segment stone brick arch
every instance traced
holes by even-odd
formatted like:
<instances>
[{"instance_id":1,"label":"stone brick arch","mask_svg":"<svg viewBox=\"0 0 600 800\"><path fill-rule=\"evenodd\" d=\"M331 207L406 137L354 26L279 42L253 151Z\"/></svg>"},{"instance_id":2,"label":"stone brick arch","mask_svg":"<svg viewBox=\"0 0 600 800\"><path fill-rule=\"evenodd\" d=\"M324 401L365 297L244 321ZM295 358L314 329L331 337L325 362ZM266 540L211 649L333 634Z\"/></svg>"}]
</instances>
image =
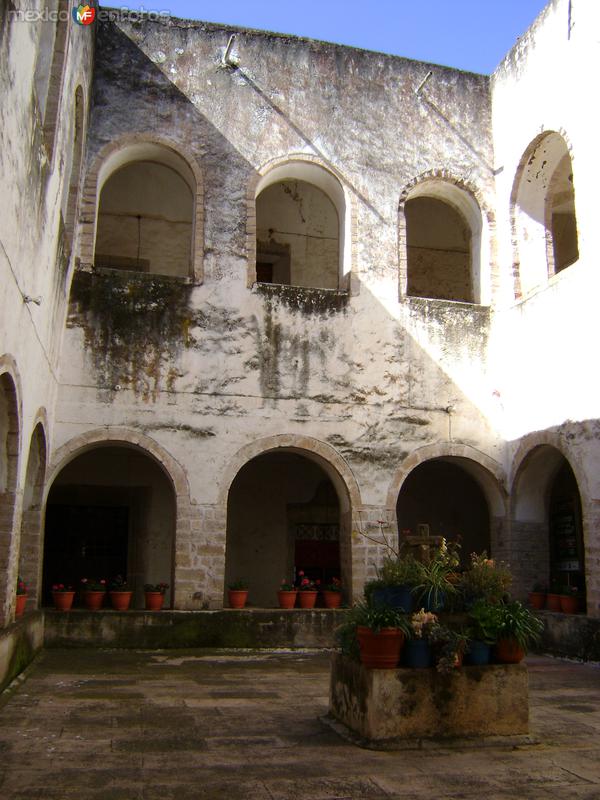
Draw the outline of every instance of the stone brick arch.
<instances>
[{"instance_id":1,"label":"stone brick arch","mask_svg":"<svg viewBox=\"0 0 600 800\"><path fill-rule=\"evenodd\" d=\"M42 407L36 415L29 445L23 492L23 505L19 543L19 573L26 582L31 606L35 607L39 604L42 563L41 559L43 535L43 521L45 482L48 452L47 429L47 413Z\"/></svg>"},{"instance_id":2,"label":"stone brick arch","mask_svg":"<svg viewBox=\"0 0 600 800\"><path fill-rule=\"evenodd\" d=\"M562 436L556 432L546 431L539 431L523 437L512 460L509 480L511 509L513 515L517 519L524 510L519 493L520 489L519 485L533 453L543 447L550 447L563 457L569 464L575 476L579 489L585 517L585 509L593 500L585 469L576 456L570 449ZM539 506L536 500L537 512L530 503L527 504L534 515L537 522L541 521ZM542 471L546 477L552 468L552 464L547 463Z\"/></svg>"},{"instance_id":3,"label":"stone brick arch","mask_svg":"<svg viewBox=\"0 0 600 800\"><path fill-rule=\"evenodd\" d=\"M163 473L173 489L175 509L175 521L173 539L173 562L174 584L173 603L175 608L181 608L190 602L191 586L197 586L197 582L187 574L188 561L191 548L191 509L190 488L185 470L167 450L155 440L140 432L123 427L107 426L106 428L94 429L75 437L64 444L54 453L48 471L45 495L46 500L50 489L61 470L77 457L95 448L105 446L128 447L138 451L156 463Z\"/></svg>"},{"instance_id":4,"label":"stone brick arch","mask_svg":"<svg viewBox=\"0 0 600 800\"><path fill-rule=\"evenodd\" d=\"M496 518L503 518L506 512L506 479L504 471L499 463L477 449L470 446L456 443L446 442L426 446L418 449L409 455L398 468L394 474L388 490L387 499L387 506L390 510L395 509L398 497L403 484L410 473L419 465L434 459L461 459L461 464L479 484L487 499L491 515Z\"/></svg>"},{"instance_id":5,"label":"stone brick arch","mask_svg":"<svg viewBox=\"0 0 600 800\"><path fill-rule=\"evenodd\" d=\"M340 220L340 248L341 254L340 289L350 291L354 283L353 277L356 273L357 216L356 199L343 175L331 164L312 154L302 153L292 153L284 156L273 158L253 172L248 183L246 196L247 210L246 222L247 238L247 284L250 288L256 281L257 234L256 213L256 198L267 185L270 177L274 178L274 182L293 176L319 186L335 204ZM314 179L315 168L321 171L324 179L330 183L328 191ZM307 176L302 178L304 168Z\"/></svg>"},{"instance_id":6,"label":"stone brick arch","mask_svg":"<svg viewBox=\"0 0 600 800\"><path fill-rule=\"evenodd\" d=\"M225 520L226 541L229 537L229 506L228 502L234 481L242 469L259 456L282 452L292 453L314 462L320 467L332 483L338 498L339 506L339 568L346 595L349 599L360 594L364 577L364 552L358 552L351 536L361 509L361 498L357 481L345 460L329 445L314 438L292 434L281 434L257 440L241 448L230 461L224 473L220 484L217 513ZM219 574L224 582L226 566L226 546L222 551L222 564L219 568Z\"/></svg>"},{"instance_id":7,"label":"stone brick arch","mask_svg":"<svg viewBox=\"0 0 600 800\"><path fill-rule=\"evenodd\" d=\"M600 550L594 534L598 527L598 500L593 498L585 468L564 437L556 432L540 431L523 437L512 461L510 486L511 490L511 536L516 554L523 592L530 590L535 583L550 585L552 581L566 584L565 575L569 572L568 579L582 591L584 583L587 597L587 613L591 616L600 616L600 579L594 567L598 560ZM564 503L565 497L576 545L577 567L563 570L561 559L552 546L553 518L552 514L553 502ZM555 493L558 488L558 499Z\"/></svg>"},{"instance_id":8,"label":"stone brick arch","mask_svg":"<svg viewBox=\"0 0 600 800\"><path fill-rule=\"evenodd\" d=\"M281 449L288 450L313 459L322 466L334 484L339 496L343 512L361 508L362 503L358 484L349 466L333 447L314 438L292 434L280 434L256 440L240 449L229 463L222 478L217 502L225 512L230 488L239 470L256 456Z\"/></svg>"},{"instance_id":9,"label":"stone brick arch","mask_svg":"<svg viewBox=\"0 0 600 800\"><path fill-rule=\"evenodd\" d=\"M195 283L201 283L203 279L204 215L204 183L201 169L193 153L188 150L182 142L169 137L143 133L130 133L122 136L106 145L97 153L91 166L85 176L80 207L80 258L82 267L89 269L93 265L99 200L102 188L107 179L120 167L139 158L144 152L144 147L161 147L185 164L189 171L187 175L180 174L189 184L194 196L194 205L192 261L193 279Z\"/></svg>"},{"instance_id":10,"label":"stone brick arch","mask_svg":"<svg viewBox=\"0 0 600 800\"><path fill-rule=\"evenodd\" d=\"M477 240L472 246L473 258L471 279L473 283L475 302L484 305L490 305L498 295L500 284L496 235L496 220L495 213L486 202L481 190L471 182L455 176L446 169L431 169L415 177L403 188L399 198L398 213L399 298L407 297L408 271L407 244L407 229L405 211L406 202L414 196L429 196L443 201L454 207L461 213ZM460 197L461 192L465 198L457 204L456 199Z\"/></svg>"},{"instance_id":11,"label":"stone brick arch","mask_svg":"<svg viewBox=\"0 0 600 800\"><path fill-rule=\"evenodd\" d=\"M514 299L519 300L526 292L521 265L524 260L531 260L530 257L524 257L520 250L520 240L518 218L519 197L524 175L527 169L533 162L536 151L544 140L554 136L561 140L570 159L574 161L574 152L572 142L568 132L561 127L554 129L545 129L535 135L524 149L516 169L511 190L509 214L512 254L512 272ZM547 209L544 207L539 222L543 224L545 229L543 233L544 242L539 252L545 254L545 261L540 267L540 275L554 274L554 260L551 236L548 232L548 224Z\"/></svg>"},{"instance_id":12,"label":"stone brick arch","mask_svg":"<svg viewBox=\"0 0 600 800\"><path fill-rule=\"evenodd\" d=\"M15 360L9 355L2 355L0 359L0 540L0 573L3 577L0 583L0 626L5 626L10 620L14 603L14 589L17 577L18 547L18 538L15 533L15 518L18 513L18 487L20 460L22 405L19 375Z\"/></svg>"}]
</instances>

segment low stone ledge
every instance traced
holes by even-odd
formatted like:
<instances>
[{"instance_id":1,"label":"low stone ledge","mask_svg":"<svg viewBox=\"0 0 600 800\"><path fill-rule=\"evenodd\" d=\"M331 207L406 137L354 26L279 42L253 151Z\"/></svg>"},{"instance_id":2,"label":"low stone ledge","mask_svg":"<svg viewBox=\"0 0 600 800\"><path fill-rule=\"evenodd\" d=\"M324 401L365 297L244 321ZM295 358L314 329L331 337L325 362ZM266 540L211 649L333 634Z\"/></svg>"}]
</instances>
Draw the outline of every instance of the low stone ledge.
<instances>
[{"instance_id":1,"label":"low stone ledge","mask_svg":"<svg viewBox=\"0 0 600 800\"><path fill-rule=\"evenodd\" d=\"M323 609L305 610L255 609L250 608L242 610L182 611L167 610L156 612L133 610L118 612L110 610L92 611L77 609L67 612L61 612L50 609L45 610L45 632L44 643L46 647L103 647L155 649L198 647L227 647L258 648L269 647L332 648L335 642L334 629L343 623L346 615L345 610L329 610Z\"/></svg>"},{"instance_id":2,"label":"low stone ledge","mask_svg":"<svg viewBox=\"0 0 600 800\"><path fill-rule=\"evenodd\" d=\"M372 670L336 652L332 657L329 713L367 743L399 742L412 740L491 736L521 736L529 733L528 679L527 668L523 664L462 667L448 675L439 673L434 669L410 669Z\"/></svg>"}]
</instances>

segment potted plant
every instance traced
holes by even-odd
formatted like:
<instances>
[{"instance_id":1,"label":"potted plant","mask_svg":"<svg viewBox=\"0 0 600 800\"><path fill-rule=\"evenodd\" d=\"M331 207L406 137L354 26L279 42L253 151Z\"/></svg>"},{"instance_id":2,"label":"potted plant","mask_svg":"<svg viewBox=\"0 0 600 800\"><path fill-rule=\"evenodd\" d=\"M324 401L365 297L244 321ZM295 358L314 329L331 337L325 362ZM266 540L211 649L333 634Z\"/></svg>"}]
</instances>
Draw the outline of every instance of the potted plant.
<instances>
[{"instance_id":1,"label":"potted plant","mask_svg":"<svg viewBox=\"0 0 600 800\"><path fill-rule=\"evenodd\" d=\"M436 612L443 610L447 600L448 596L456 593L456 587L448 579L451 569L445 562L434 557L428 564L421 564L421 570L420 583L416 585L414 590L419 602L425 611Z\"/></svg>"},{"instance_id":2,"label":"potted plant","mask_svg":"<svg viewBox=\"0 0 600 800\"><path fill-rule=\"evenodd\" d=\"M228 588L228 603L231 608L238 609L244 608L248 595L248 584L243 580L238 580L231 583Z\"/></svg>"},{"instance_id":3,"label":"potted plant","mask_svg":"<svg viewBox=\"0 0 600 800\"><path fill-rule=\"evenodd\" d=\"M84 605L87 610L99 610L102 606L106 592L106 580L102 579L101 580L81 578L81 589Z\"/></svg>"},{"instance_id":4,"label":"potted plant","mask_svg":"<svg viewBox=\"0 0 600 800\"><path fill-rule=\"evenodd\" d=\"M423 608L411 615L409 623L407 640L403 649L403 665L410 668L426 668L432 666L433 660L433 654L430 640L435 637L435 631L439 624L436 614L426 611Z\"/></svg>"},{"instance_id":5,"label":"potted plant","mask_svg":"<svg viewBox=\"0 0 600 800\"><path fill-rule=\"evenodd\" d=\"M145 605L146 610L154 611L158 611L162 609L166 590L169 588L169 583L161 582L157 584L144 583Z\"/></svg>"},{"instance_id":6,"label":"potted plant","mask_svg":"<svg viewBox=\"0 0 600 800\"><path fill-rule=\"evenodd\" d=\"M456 629L447 625L439 624L432 627L429 639L434 648L434 659L436 663L436 669L439 673L448 674L463 665L463 659L468 646L468 636L467 632L461 629Z\"/></svg>"},{"instance_id":7,"label":"potted plant","mask_svg":"<svg viewBox=\"0 0 600 800\"><path fill-rule=\"evenodd\" d=\"M560 609L563 613L574 614L578 612L579 608L579 600L577 587L574 587L569 583L563 587L560 596Z\"/></svg>"},{"instance_id":8,"label":"potted plant","mask_svg":"<svg viewBox=\"0 0 600 800\"><path fill-rule=\"evenodd\" d=\"M67 584L59 583L52 584L52 591L53 601L56 609L62 611L68 611L71 609L75 593L73 587Z\"/></svg>"},{"instance_id":9,"label":"potted plant","mask_svg":"<svg viewBox=\"0 0 600 800\"><path fill-rule=\"evenodd\" d=\"M409 628L406 615L397 609L377 604L358 603L350 612L348 619L338 630L338 636L342 642L342 648L346 653L357 654L365 667L372 669L394 669L398 665L403 644Z\"/></svg>"},{"instance_id":10,"label":"potted plant","mask_svg":"<svg viewBox=\"0 0 600 800\"><path fill-rule=\"evenodd\" d=\"M15 617L19 617L23 616L25 609L27 598L27 586L23 580L19 575L17 582L16 594Z\"/></svg>"},{"instance_id":11,"label":"potted plant","mask_svg":"<svg viewBox=\"0 0 600 800\"><path fill-rule=\"evenodd\" d=\"M283 609L290 609L294 607L296 601L297 593L296 587L285 579L283 579L277 593L279 606Z\"/></svg>"},{"instance_id":12,"label":"potted plant","mask_svg":"<svg viewBox=\"0 0 600 800\"><path fill-rule=\"evenodd\" d=\"M133 592L129 587L126 579L122 575L118 575L110 582L110 589L109 593L113 610L122 611L128 610Z\"/></svg>"},{"instance_id":13,"label":"potted plant","mask_svg":"<svg viewBox=\"0 0 600 800\"><path fill-rule=\"evenodd\" d=\"M300 580L298 588L299 592L298 598L300 607L306 609L310 609L314 608L318 594L320 581L314 581L308 578L303 571L299 571L298 576Z\"/></svg>"},{"instance_id":14,"label":"potted plant","mask_svg":"<svg viewBox=\"0 0 600 800\"><path fill-rule=\"evenodd\" d=\"M538 610L545 609L547 590L543 584L537 583L533 587L532 591L528 595L528 602L531 607Z\"/></svg>"},{"instance_id":15,"label":"potted plant","mask_svg":"<svg viewBox=\"0 0 600 800\"><path fill-rule=\"evenodd\" d=\"M557 578L555 577L551 579L550 590L547 594L546 599L546 609L552 611L561 611L560 591L561 591L560 585Z\"/></svg>"},{"instance_id":16,"label":"potted plant","mask_svg":"<svg viewBox=\"0 0 600 800\"><path fill-rule=\"evenodd\" d=\"M499 605L500 623L495 651L496 659L502 663L517 663L521 661L531 644L538 642L545 624L517 600Z\"/></svg>"},{"instance_id":17,"label":"potted plant","mask_svg":"<svg viewBox=\"0 0 600 800\"><path fill-rule=\"evenodd\" d=\"M472 665L485 665L489 663L491 656L491 647L496 643L502 624L500 605L488 603L485 599L481 598L473 603L468 612L469 627L468 632L469 638L466 655L466 662Z\"/></svg>"},{"instance_id":18,"label":"potted plant","mask_svg":"<svg viewBox=\"0 0 600 800\"><path fill-rule=\"evenodd\" d=\"M404 556L400 555L394 558L387 556L384 560L382 567L378 571L378 582L372 582L370 589L372 601L377 604L391 606L402 610L407 613L411 613L413 608L413 599L412 594L414 589L423 579L423 565L415 559L412 553Z\"/></svg>"},{"instance_id":19,"label":"potted plant","mask_svg":"<svg viewBox=\"0 0 600 800\"><path fill-rule=\"evenodd\" d=\"M326 608L340 608L342 601L342 585L340 579L334 577L331 582L325 585L322 590L324 602Z\"/></svg>"},{"instance_id":20,"label":"potted plant","mask_svg":"<svg viewBox=\"0 0 600 800\"><path fill-rule=\"evenodd\" d=\"M465 599L467 608L478 599L483 599L492 603L499 603L506 595L512 582L512 576L508 568L501 562L497 562L493 559L488 558L485 550L480 554L472 553L470 567L463 572L460 584L460 588Z\"/></svg>"}]
</instances>

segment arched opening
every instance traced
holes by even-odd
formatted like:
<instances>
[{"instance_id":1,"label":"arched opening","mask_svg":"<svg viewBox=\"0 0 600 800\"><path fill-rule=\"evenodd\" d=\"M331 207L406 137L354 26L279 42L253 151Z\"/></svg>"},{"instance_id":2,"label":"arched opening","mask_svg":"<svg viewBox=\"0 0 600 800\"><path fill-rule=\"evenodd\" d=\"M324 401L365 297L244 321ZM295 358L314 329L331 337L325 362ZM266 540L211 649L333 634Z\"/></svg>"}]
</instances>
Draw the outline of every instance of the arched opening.
<instances>
[{"instance_id":1,"label":"arched opening","mask_svg":"<svg viewBox=\"0 0 600 800\"><path fill-rule=\"evenodd\" d=\"M349 215L343 186L334 174L319 164L295 158L273 167L263 174L252 189L255 212L249 209L249 220L255 219L255 227L250 223L249 232L256 237L256 269L250 269L250 282L269 283L334 290L347 289L351 269L351 244Z\"/></svg>"},{"instance_id":2,"label":"arched opening","mask_svg":"<svg viewBox=\"0 0 600 800\"><path fill-rule=\"evenodd\" d=\"M29 451L23 495L23 505L19 551L19 573L28 586L28 592L33 608L38 604L39 596L39 583L41 575L41 550L44 484L47 458L46 439L43 427L40 422L35 428L31 437Z\"/></svg>"},{"instance_id":3,"label":"arched opening","mask_svg":"<svg viewBox=\"0 0 600 800\"><path fill-rule=\"evenodd\" d=\"M348 505L348 498L340 498L333 475L329 476L327 467L298 452L280 450L256 456L240 469L230 487L227 506L226 585L241 578L249 583L249 603L257 606L270 607L276 605L276 592L283 579L293 579L301 569L311 578L325 582L340 576L344 585L349 588L349 570L343 568L346 532L342 512Z\"/></svg>"},{"instance_id":4,"label":"arched opening","mask_svg":"<svg viewBox=\"0 0 600 800\"><path fill-rule=\"evenodd\" d=\"M144 143L127 148L113 156L99 175L99 182L102 186L99 198L94 263L96 267L143 272L179 277L190 277L192 270L192 245L194 238L194 202L196 187L192 171L180 156L165 146L152 143Z\"/></svg>"},{"instance_id":5,"label":"arched opening","mask_svg":"<svg viewBox=\"0 0 600 800\"><path fill-rule=\"evenodd\" d=\"M532 450L524 460L519 470L515 484L513 534L518 553L519 571L523 573L524 590L531 590L536 583L547 585L549 590L558 593L574 592L579 598L581 611L585 607L586 589L586 573L581 500L576 477L567 459L556 448L549 445L540 445Z\"/></svg>"},{"instance_id":6,"label":"arched opening","mask_svg":"<svg viewBox=\"0 0 600 800\"><path fill-rule=\"evenodd\" d=\"M545 283L548 277L564 269L579 259L572 163L567 145L563 137L554 131L540 136L527 148L518 168L512 195L513 232L516 248L515 258L521 293L526 293Z\"/></svg>"},{"instance_id":7,"label":"arched opening","mask_svg":"<svg viewBox=\"0 0 600 800\"><path fill-rule=\"evenodd\" d=\"M258 282L335 289L339 287L339 223L335 206L326 193L316 186L301 180L287 180L270 185L256 198L257 260L256 269Z\"/></svg>"},{"instance_id":8,"label":"arched opening","mask_svg":"<svg viewBox=\"0 0 600 800\"><path fill-rule=\"evenodd\" d=\"M17 576L13 574L17 562L12 557L15 540L13 528L18 470L19 440L19 419L16 387L9 373L3 373L0 377L0 574L4 576L0 584L0 626L9 620L9 611L14 593Z\"/></svg>"},{"instance_id":9,"label":"arched opening","mask_svg":"<svg viewBox=\"0 0 600 800\"><path fill-rule=\"evenodd\" d=\"M143 605L143 584L167 582L172 586L165 599L165 606L169 605L173 590L173 560L175 540L176 501L172 482L154 459L139 448L108 442L93 447L78 455L59 472L49 492L46 508L43 579L44 602L49 603L52 583L61 582L78 586L82 578L110 579L119 574L126 576L135 593L133 603L138 606Z\"/></svg>"},{"instance_id":10,"label":"arched opening","mask_svg":"<svg viewBox=\"0 0 600 800\"><path fill-rule=\"evenodd\" d=\"M492 551L490 531L490 512L487 500L479 482L472 476L469 462L463 458L449 457L429 460L415 467L403 483L397 501L397 511L398 529L402 538L402 532L410 530L411 534L421 534L444 537L449 541L459 541L461 545L461 561L466 565L472 552Z\"/></svg>"},{"instance_id":11,"label":"arched opening","mask_svg":"<svg viewBox=\"0 0 600 800\"><path fill-rule=\"evenodd\" d=\"M474 303L489 303L491 287L489 269L484 270L482 265L489 263L491 256L490 247L489 218L485 227L480 208L471 191L449 180L432 176L420 181L404 194L400 206L400 243L401 285L406 280L404 292L410 296Z\"/></svg>"}]
</instances>

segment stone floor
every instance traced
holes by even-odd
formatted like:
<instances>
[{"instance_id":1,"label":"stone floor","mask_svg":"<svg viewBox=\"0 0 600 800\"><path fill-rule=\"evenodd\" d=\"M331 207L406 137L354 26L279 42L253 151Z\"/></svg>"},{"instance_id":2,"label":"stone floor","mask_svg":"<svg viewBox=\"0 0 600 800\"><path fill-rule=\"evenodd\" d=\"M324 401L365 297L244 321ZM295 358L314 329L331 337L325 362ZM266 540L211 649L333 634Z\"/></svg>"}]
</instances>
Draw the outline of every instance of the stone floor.
<instances>
[{"instance_id":1,"label":"stone floor","mask_svg":"<svg viewBox=\"0 0 600 800\"><path fill-rule=\"evenodd\" d=\"M537 743L512 747L505 744L474 748L433 745L420 750L381 752L361 749L342 739L318 719L327 711L328 657L326 653L179 651L150 652L47 650L29 671L27 677L0 699L0 800L214 800L237 798L244 800L385 800L481 800L600 799L600 668L544 658L529 658L532 732Z\"/></svg>"}]
</instances>

